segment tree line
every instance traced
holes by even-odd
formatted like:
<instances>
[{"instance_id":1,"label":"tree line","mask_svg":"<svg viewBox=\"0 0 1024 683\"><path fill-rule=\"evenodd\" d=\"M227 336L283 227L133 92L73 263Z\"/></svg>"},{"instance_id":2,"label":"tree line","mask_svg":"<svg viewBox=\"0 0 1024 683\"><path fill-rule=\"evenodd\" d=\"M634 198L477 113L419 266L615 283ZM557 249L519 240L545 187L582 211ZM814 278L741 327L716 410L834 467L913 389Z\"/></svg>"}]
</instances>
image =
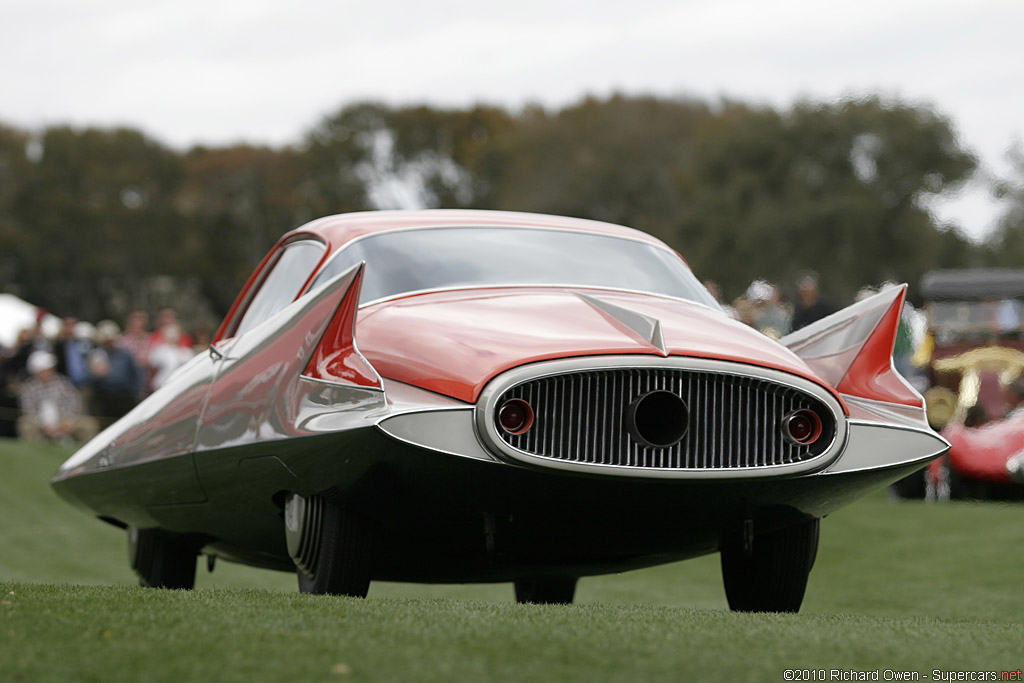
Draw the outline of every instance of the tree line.
<instances>
[{"instance_id":1,"label":"tree line","mask_svg":"<svg viewBox=\"0 0 1024 683\"><path fill-rule=\"evenodd\" d=\"M937 220L927 209L928 198L950 192L971 177L978 160L957 138L950 119L929 107L872 97L831 102L800 102L784 110L738 102L672 98L614 96L586 99L554 111L531 105L520 110L486 106L449 108L357 102L323 118L290 145L199 147L180 152L135 129L52 126L34 132L0 124L0 287L62 315L122 318L130 309L175 305L188 317L216 322L258 260L283 232L320 215L369 209L430 207L504 209L561 214L626 224L656 235L684 255L700 278L716 280L729 298L740 294L755 277L790 286L805 269L818 271L823 289L838 301L847 300L863 285L898 279L915 285L930 268L1024 264L1024 181L1004 180L995 190L1014 200L999 229L978 245Z\"/></svg>"}]
</instances>

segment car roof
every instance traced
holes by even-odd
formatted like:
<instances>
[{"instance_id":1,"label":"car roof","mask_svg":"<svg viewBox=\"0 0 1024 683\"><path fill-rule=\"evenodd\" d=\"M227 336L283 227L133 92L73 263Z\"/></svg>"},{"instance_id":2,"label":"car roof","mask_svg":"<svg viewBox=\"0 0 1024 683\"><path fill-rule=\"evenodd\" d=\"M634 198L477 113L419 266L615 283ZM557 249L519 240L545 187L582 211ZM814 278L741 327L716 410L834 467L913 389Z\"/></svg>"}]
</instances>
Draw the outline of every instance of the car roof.
<instances>
[{"instance_id":1,"label":"car roof","mask_svg":"<svg viewBox=\"0 0 1024 683\"><path fill-rule=\"evenodd\" d=\"M584 219L519 212L471 210L429 209L421 210L371 211L334 215L315 220L289 232L281 241L288 241L299 235L312 234L324 240L332 252L355 239L371 234L408 229L436 227L482 227L486 226L559 229L604 234L634 239L665 247L663 242L641 231L613 224Z\"/></svg>"},{"instance_id":2,"label":"car roof","mask_svg":"<svg viewBox=\"0 0 1024 683\"><path fill-rule=\"evenodd\" d=\"M988 300L1010 298L1024 298L1024 269L963 269L930 271L923 276L920 284L922 296L929 300Z\"/></svg>"},{"instance_id":3,"label":"car roof","mask_svg":"<svg viewBox=\"0 0 1024 683\"><path fill-rule=\"evenodd\" d=\"M618 225L585 219L521 212L451 209L425 209L421 210L390 210L357 212L333 215L316 219L286 233L253 271L215 335L215 341L223 338L243 301L257 281L259 274L282 246L298 239L313 237L325 243L328 248L318 269L331 258L335 252L355 240L368 235L404 230L437 227L487 227L532 228L569 230L620 237L644 242L671 251L661 240L638 230Z\"/></svg>"}]
</instances>

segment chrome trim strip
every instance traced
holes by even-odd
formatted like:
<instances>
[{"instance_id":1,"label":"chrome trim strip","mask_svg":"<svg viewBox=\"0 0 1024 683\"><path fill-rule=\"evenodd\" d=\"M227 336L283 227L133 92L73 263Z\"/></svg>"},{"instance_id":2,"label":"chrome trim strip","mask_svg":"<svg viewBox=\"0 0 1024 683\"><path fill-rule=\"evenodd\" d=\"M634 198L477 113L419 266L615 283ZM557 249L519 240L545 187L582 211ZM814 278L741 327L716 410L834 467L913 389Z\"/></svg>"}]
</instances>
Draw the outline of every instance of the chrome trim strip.
<instances>
[{"instance_id":1,"label":"chrome trim strip","mask_svg":"<svg viewBox=\"0 0 1024 683\"><path fill-rule=\"evenodd\" d=\"M453 456L497 463L496 459L482 447L477 439L473 425L474 419L473 408L466 407L459 409L444 409L405 413L388 417L380 421L376 426L386 435L394 439L419 448L428 449Z\"/></svg>"},{"instance_id":2,"label":"chrome trim strip","mask_svg":"<svg viewBox=\"0 0 1024 683\"><path fill-rule=\"evenodd\" d=\"M891 424L878 423L864 420L849 420L849 443L841 456L826 469L816 474L822 476L833 474L866 471L916 463L924 464L944 454L950 447L949 443L937 433L929 429Z\"/></svg>"},{"instance_id":3,"label":"chrome trim strip","mask_svg":"<svg viewBox=\"0 0 1024 683\"><path fill-rule=\"evenodd\" d=\"M724 315L723 311L695 300L678 297L663 293L614 287L573 283L540 283L526 284L520 283L490 284L478 284L441 287L406 292L361 303L360 308L395 300L431 293L439 293L465 291L478 291L508 289L552 289L579 294L572 290L585 290L635 294L689 304Z\"/></svg>"},{"instance_id":4,"label":"chrome trim strip","mask_svg":"<svg viewBox=\"0 0 1024 683\"><path fill-rule=\"evenodd\" d=\"M370 392L385 393L383 386L378 387L372 386L366 386L343 382L334 381L320 378L311 377L305 374L301 374L302 379L309 382L317 384L321 384L332 387L343 387L366 390ZM367 365L372 368L368 362Z\"/></svg>"},{"instance_id":5,"label":"chrome trim strip","mask_svg":"<svg viewBox=\"0 0 1024 683\"><path fill-rule=\"evenodd\" d=\"M720 479L727 478L753 478L805 473L825 468L839 457L846 445L848 436L846 418L839 401L824 388L805 379L780 371L732 362L683 357L662 358L651 356L596 356L542 362L516 368L496 377L484 389L476 405L476 425L482 442L492 451L504 458L537 466L583 473L650 478ZM655 468L641 466L639 448L630 453L629 466L616 465L605 462L579 463L530 454L514 448L504 442L497 430L493 418L497 401L506 390L524 382L578 372L625 369L629 368L688 370L713 374L726 374L741 378L754 377L812 395L830 410L835 421L836 432L832 441L822 454L802 462L784 465L756 465L744 467L742 463L731 463L732 469ZM613 390L621 394L630 390L621 384ZM704 463L715 448L704 448ZM728 436L724 432L714 435L719 443ZM771 409L767 405L755 408L755 419L759 411ZM713 396L710 405L704 405L710 413L715 409ZM607 458L607 447L600 451L603 458ZM706 392L701 392L709 400Z\"/></svg>"},{"instance_id":6,"label":"chrome trim strip","mask_svg":"<svg viewBox=\"0 0 1024 683\"><path fill-rule=\"evenodd\" d=\"M442 410L457 410L471 408L472 404L393 379L384 378L384 388L389 406L390 414L395 414L411 412Z\"/></svg>"},{"instance_id":7,"label":"chrome trim strip","mask_svg":"<svg viewBox=\"0 0 1024 683\"><path fill-rule=\"evenodd\" d=\"M479 223L481 224L464 224L446 225L442 224L404 227L365 233L348 241L340 248L326 261L321 264L321 269L337 256L350 246L366 239L383 234L389 234L414 231L433 230L468 229L470 230L484 228L575 233L600 236L640 243L652 246L677 256L677 253L657 238L651 239L650 235L643 233L644 237L636 237L595 230L547 226L537 226L500 223L495 224ZM636 230L622 225L607 223L602 223L613 228ZM318 221L324 221L334 218L329 216L310 223L305 227L313 227ZM303 234L314 235L323 242L316 232L311 231Z\"/></svg>"},{"instance_id":8,"label":"chrome trim strip","mask_svg":"<svg viewBox=\"0 0 1024 683\"><path fill-rule=\"evenodd\" d=\"M874 400L844 393L840 395L850 409L857 408L877 417L880 421L900 423L907 426L930 429L927 420L925 410L919 407Z\"/></svg>"}]
</instances>

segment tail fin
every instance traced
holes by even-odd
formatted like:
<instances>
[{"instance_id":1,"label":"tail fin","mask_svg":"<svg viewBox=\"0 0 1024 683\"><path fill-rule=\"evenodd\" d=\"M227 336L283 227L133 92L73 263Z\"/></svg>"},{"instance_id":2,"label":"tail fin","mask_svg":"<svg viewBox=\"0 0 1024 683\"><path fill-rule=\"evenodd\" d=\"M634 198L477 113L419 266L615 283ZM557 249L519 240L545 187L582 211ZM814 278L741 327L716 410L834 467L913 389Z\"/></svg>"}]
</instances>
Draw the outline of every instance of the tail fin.
<instances>
[{"instance_id":1,"label":"tail fin","mask_svg":"<svg viewBox=\"0 0 1024 683\"><path fill-rule=\"evenodd\" d=\"M375 370L358 351L355 344L355 326L365 263L360 263L331 280L323 289L336 288L344 293L318 343L307 363L303 375L312 379L381 388L382 380Z\"/></svg>"},{"instance_id":2,"label":"tail fin","mask_svg":"<svg viewBox=\"0 0 1024 683\"><path fill-rule=\"evenodd\" d=\"M907 287L903 285L890 288L822 319L782 338L780 342L799 356L820 376L835 387L841 394L881 402L923 408L924 398L893 369L892 356Z\"/></svg>"}]
</instances>

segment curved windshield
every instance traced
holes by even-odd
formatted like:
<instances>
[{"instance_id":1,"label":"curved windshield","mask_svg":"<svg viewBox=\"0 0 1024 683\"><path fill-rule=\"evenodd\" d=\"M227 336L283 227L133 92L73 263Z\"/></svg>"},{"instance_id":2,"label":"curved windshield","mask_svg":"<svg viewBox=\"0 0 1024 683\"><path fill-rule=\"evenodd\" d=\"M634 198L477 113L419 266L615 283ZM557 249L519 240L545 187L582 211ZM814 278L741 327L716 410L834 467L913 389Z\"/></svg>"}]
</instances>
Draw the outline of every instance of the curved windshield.
<instances>
[{"instance_id":1,"label":"curved windshield","mask_svg":"<svg viewBox=\"0 0 1024 683\"><path fill-rule=\"evenodd\" d=\"M409 230L382 233L356 241L339 252L314 280L313 288L362 261L367 263L361 296L361 304L405 293L459 287L515 285L550 285L589 286L650 292L682 298L718 308L717 304L681 259L670 252L647 243L616 237L580 232L524 228L485 227L458 227Z\"/></svg>"}]
</instances>

